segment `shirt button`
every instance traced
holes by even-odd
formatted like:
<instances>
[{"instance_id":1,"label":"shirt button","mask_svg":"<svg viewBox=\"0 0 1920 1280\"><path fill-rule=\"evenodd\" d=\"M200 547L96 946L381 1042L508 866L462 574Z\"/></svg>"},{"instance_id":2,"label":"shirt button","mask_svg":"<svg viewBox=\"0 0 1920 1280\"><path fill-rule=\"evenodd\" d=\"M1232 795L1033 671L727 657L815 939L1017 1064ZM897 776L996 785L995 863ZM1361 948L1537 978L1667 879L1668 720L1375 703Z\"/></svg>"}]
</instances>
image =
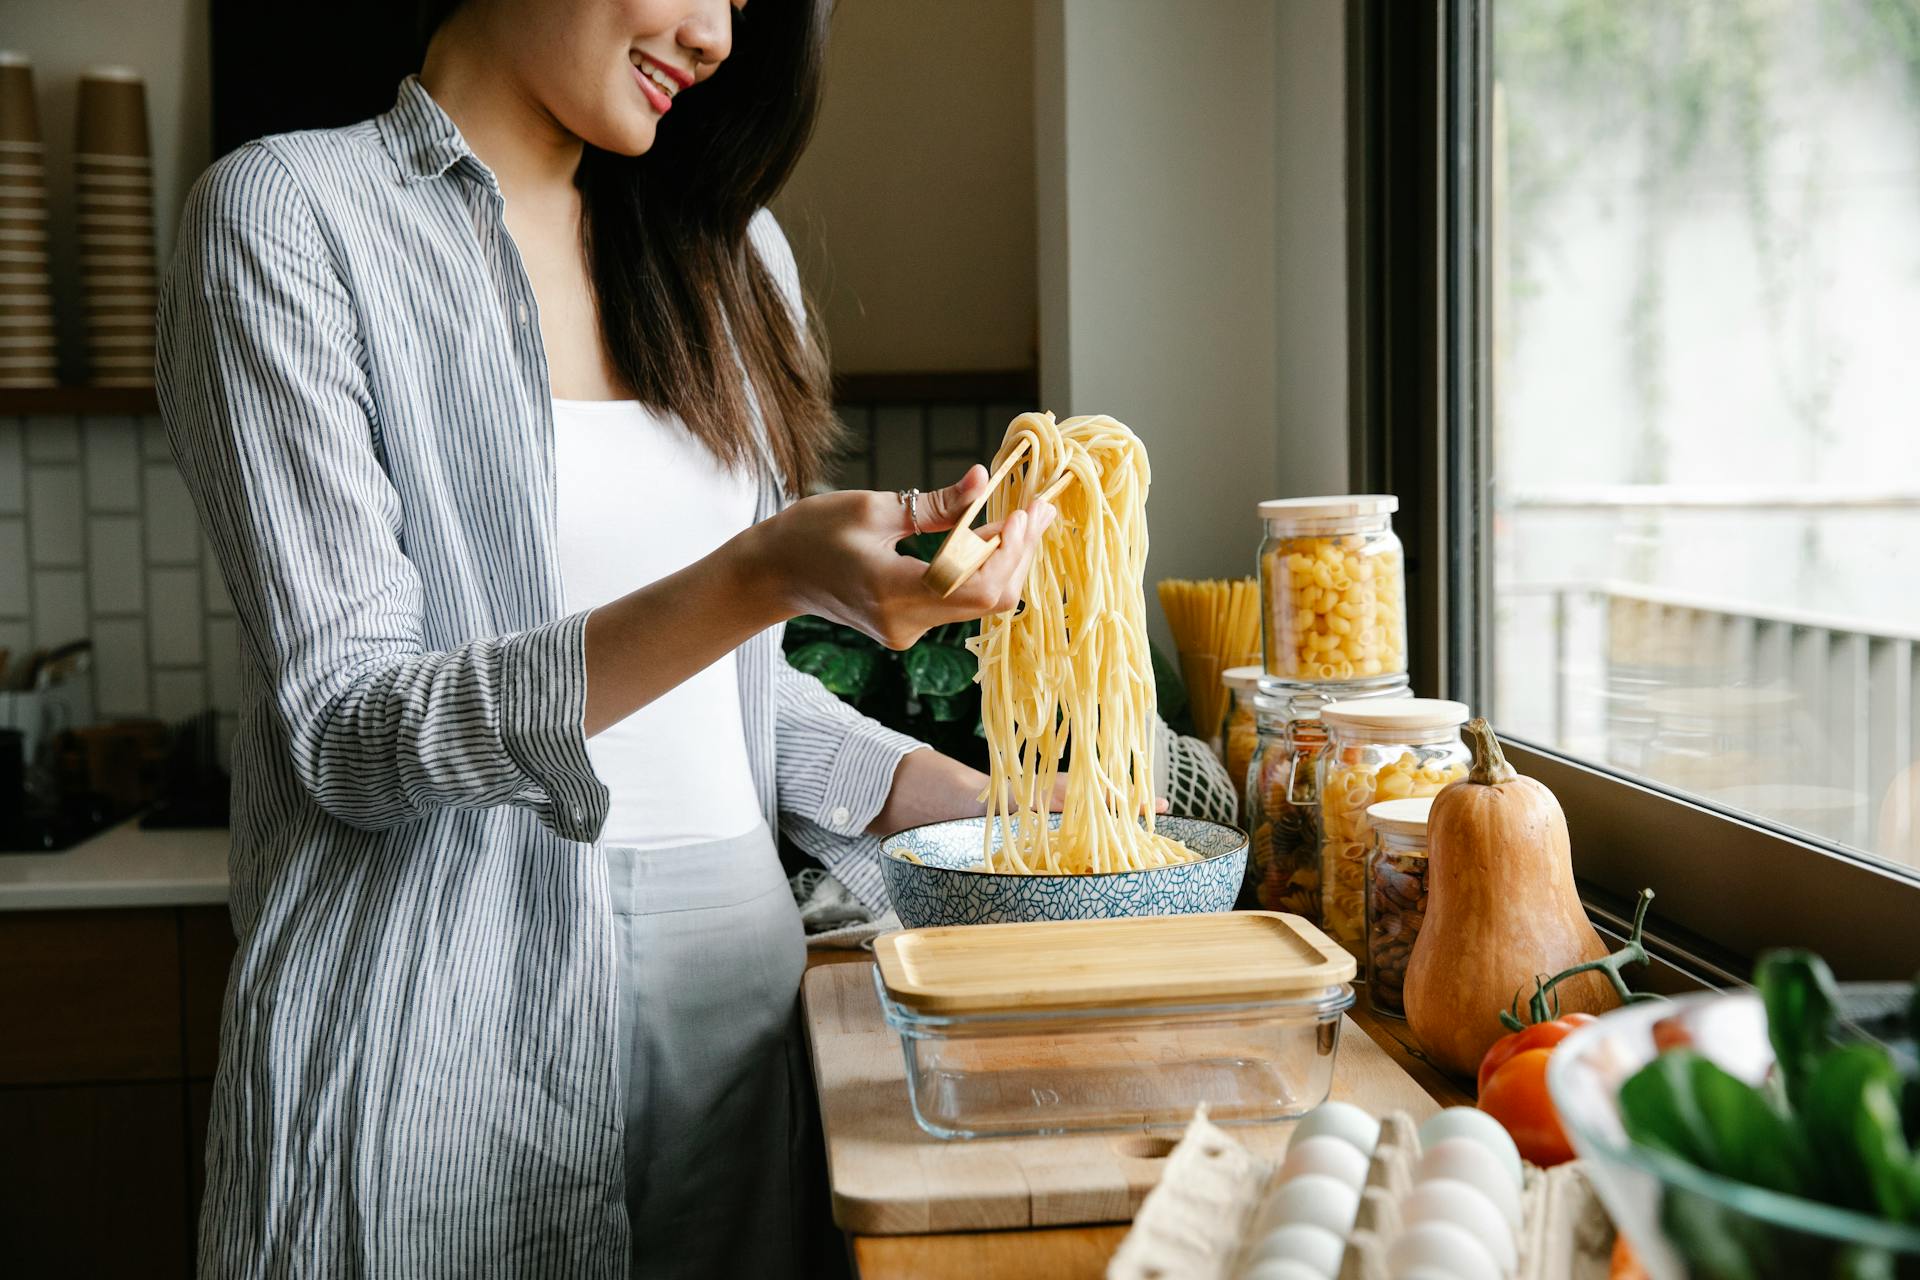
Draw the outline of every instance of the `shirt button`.
<instances>
[{"instance_id":1,"label":"shirt button","mask_svg":"<svg viewBox=\"0 0 1920 1280\"><path fill-rule=\"evenodd\" d=\"M529 320L529 312L526 303L522 302L517 305L516 311L518 322L523 326L527 324Z\"/></svg>"},{"instance_id":2,"label":"shirt button","mask_svg":"<svg viewBox=\"0 0 1920 1280\"><path fill-rule=\"evenodd\" d=\"M851 822L851 812L846 806L838 806L829 814L831 823L835 827L845 827Z\"/></svg>"}]
</instances>

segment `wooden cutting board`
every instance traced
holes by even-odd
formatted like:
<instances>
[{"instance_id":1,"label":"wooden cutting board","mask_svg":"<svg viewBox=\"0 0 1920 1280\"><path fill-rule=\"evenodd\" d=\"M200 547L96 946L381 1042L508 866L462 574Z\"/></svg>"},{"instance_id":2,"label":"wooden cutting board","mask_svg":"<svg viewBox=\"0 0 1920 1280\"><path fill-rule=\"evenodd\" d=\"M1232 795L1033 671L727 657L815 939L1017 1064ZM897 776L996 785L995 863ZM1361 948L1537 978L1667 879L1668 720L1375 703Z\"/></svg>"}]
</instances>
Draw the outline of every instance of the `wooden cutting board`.
<instances>
[{"instance_id":1,"label":"wooden cutting board","mask_svg":"<svg viewBox=\"0 0 1920 1280\"><path fill-rule=\"evenodd\" d=\"M835 1220L843 1230L856 1235L899 1235L1129 1221L1156 1181L1180 1130L961 1140L936 1140L918 1127L911 1112L899 1037L884 1025L869 963L843 963L818 966L806 974L801 991L823 1124ZM1344 1021L1332 1095L1378 1114L1400 1108L1420 1121L1439 1108L1425 1090L1349 1020ZM1293 1122L1234 1127L1233 1135L1256 1152L1283 1152Z\"/></svg>"}]
</instances>

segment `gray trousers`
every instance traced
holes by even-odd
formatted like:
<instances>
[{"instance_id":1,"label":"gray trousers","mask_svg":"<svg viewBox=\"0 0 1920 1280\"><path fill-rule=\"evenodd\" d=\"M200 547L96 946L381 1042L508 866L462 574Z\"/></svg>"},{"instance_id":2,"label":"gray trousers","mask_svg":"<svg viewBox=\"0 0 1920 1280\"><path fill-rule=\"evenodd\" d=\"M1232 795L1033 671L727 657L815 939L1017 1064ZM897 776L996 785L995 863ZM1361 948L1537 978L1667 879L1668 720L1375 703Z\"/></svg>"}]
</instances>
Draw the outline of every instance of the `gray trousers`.
<instances>
[{"instance_id":1,"label":"gray trousers","mask_svg":"<svg viewBox=\"0 0 1920 1280\"><path fill-rule=\"evenodd\" d=\"M777 1280L797 1274L795 1128L805 1113L794 1093L802 1085L790 1056L798 1051L796 1001L805 962L804 932L771 834L764 826L739 838L666 850L606 847L618 974L621 1076L624 1093L626 1198L632 1226L632 1277L653 1280L705 1280L717 1276Z\"/></svg>"}]
</instances>

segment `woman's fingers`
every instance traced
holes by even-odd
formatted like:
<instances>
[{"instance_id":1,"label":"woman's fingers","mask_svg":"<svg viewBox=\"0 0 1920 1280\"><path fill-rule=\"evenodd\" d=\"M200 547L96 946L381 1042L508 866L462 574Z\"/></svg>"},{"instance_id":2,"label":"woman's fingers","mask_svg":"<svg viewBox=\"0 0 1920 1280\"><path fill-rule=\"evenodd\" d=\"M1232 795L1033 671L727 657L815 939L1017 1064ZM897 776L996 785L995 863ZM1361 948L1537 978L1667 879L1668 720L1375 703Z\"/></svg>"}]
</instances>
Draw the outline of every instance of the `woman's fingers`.
<instances>
[{"instance_id":1,"label":"woman's fingers","mask_svg":"<svg viewBox=\"0 0 1920 1280\"><path fill-rule=\"evenodd\" d=\"M1002 612L1017 607L1042 538L1055 519L1056 509L1049 504L1036 502L1030 508L1012 513L1001 528L1001 544L969 581L955 595L964 598L964 604L983 613Z\"/></svg>"},{"instance_id":2,"label":"woman's fingers","mask_svg":"<svg viewBox=\"0 0 1920 1280\"><path fill-rule=\"evenodd\" d=\"M917 516L918 532L935 532L951 529L985 487L989 472L982 466L975 463L955 485L918 495L911 514L902 503L901 516L901 536L913 535Z\"/></svg>"}]
</instances>

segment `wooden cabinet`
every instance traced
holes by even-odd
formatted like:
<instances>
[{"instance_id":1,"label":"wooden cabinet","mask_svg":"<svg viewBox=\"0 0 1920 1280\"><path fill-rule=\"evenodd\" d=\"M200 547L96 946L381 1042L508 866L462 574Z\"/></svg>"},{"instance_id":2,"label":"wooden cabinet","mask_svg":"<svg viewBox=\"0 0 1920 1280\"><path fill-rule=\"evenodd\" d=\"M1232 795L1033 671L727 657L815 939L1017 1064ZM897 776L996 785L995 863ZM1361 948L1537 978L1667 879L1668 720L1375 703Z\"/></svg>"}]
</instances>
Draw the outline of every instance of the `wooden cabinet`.
<instances>
[{"instance_id":1,"label":"wooden cabinet","mask_svg":"<svg viewBox=\"0 0 1920 1280\"><path fill-rule=\"evenodd\" d=\"M203 1175L204 1134L217 1048L219 1011L234 945L225 907L0 913L0 1136L0 1232L7 1274L184 1277L192 1275L192 1249Z\"/></svg>"}]
</instances>

